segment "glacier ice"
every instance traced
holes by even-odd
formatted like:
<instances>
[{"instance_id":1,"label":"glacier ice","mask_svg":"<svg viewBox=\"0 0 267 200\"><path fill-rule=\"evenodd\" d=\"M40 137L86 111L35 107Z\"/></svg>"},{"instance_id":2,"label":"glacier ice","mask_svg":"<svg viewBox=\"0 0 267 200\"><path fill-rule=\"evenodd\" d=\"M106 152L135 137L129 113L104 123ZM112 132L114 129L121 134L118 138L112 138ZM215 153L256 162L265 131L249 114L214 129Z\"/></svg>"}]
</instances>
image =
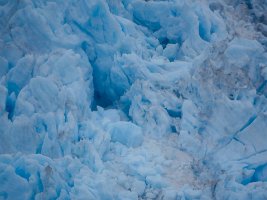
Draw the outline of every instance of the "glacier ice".
<instances>
[{"instance_id":1,"label":"glacier ice","mask_svg":"<svg viewBox=\"0 0 267 200\"><path fill-rule=\"evenodd\" d=\"M197 1L191 0L83 0L77 1L51 0L47 1L39 0L0 0L0 199L147 199L267 199L267 52L267 2L263 0L252 0L248 1L210 0Z\"/></svg>"},{"instance_id":2,"label":"glacier ice","mask_svg":"<svg viewBox=\"0 0 267 200\"><path fill-rule=\"evenodd\" d=\"M120 121L120 122L113 123L109 128L109 132L111 137L111 141L114 142L118 142L125 145L129 147L137 147L141 145L143 141L143 134L141 128L133 124L134 123Z\"/></svg>"}]
</instances>

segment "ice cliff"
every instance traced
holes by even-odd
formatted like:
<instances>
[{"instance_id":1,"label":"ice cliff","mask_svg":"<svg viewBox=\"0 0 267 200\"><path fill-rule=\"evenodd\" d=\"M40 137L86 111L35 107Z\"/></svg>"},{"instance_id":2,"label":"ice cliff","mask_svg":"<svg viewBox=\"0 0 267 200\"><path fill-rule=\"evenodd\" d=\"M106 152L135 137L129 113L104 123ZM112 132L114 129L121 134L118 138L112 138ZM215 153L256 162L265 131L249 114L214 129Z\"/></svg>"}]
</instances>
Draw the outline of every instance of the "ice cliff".
<instances>
[{"instance_id":1,"label":"ice cliff","mask_svg":"<svg viewBox=\"0 0 267 200\"><path fill-rule=\"evenodd\" d=\"M0 199L41 199L107 200L162 199L167 200L190 199L245 200L267 200L267 0L257 0L112 0L0 0Z\"/></svg>"}]
</instances>

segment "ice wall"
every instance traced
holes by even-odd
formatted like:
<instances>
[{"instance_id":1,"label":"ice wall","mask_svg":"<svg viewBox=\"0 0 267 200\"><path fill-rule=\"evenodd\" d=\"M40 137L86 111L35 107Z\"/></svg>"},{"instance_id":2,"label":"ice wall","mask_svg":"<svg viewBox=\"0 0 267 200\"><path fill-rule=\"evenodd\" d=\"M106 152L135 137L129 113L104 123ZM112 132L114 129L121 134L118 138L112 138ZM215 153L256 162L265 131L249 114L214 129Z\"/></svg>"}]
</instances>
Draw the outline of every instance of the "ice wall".
<instances>
[{"instance_id":1,"label":"ice wall","mask_svg":"<svg viewBox=\"0 0 267 200\"><path fill-rule=\"evenodd\" d=\"M0 199L167 199L267 199L267 91L266 14L267 2L263 0L242 1L214 0L195 1L191 0L148 1L140 0L81 0L77 1L51 0L0 0Z\"/></svg>"}]
</instances>

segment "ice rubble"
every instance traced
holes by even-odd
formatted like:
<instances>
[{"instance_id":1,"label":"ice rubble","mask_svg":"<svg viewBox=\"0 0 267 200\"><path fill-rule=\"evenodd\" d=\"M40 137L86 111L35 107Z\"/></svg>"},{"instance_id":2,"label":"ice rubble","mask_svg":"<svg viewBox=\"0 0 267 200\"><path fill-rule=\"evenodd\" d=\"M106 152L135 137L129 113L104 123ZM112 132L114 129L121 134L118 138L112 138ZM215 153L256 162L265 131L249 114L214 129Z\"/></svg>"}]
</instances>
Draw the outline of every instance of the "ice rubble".
<instances>
[{"instance_id":1,"label":"ice rubble","mask_svg":"<svg viewBox=\"0 0 267 200\"><path fill-rule=\"evenodd\" d=\"M237 1L192 1L177 0L163 1L125 0L75 1L56 1L30 0L16 1L0 0L0 7L0 154L0 199L266 199L267 181L267 106L266 97L267 93L266 14L267 3L263 0Z\"/></svg>"}]
</instances>

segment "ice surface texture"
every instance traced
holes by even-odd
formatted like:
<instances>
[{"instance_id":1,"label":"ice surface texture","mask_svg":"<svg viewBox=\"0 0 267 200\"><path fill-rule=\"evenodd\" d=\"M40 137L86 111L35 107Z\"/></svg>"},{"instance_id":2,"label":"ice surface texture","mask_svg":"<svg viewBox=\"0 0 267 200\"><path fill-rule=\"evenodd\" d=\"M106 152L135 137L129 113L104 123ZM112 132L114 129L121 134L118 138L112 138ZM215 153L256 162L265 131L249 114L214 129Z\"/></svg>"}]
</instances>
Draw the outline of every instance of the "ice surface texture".
<instances>
[{"instance_id":1,"label":"ice surface texture","mask_svg":"<svg viewBox=\"0 0 267 200\"><path fill-rule=\"evenodd\" d=\"M82 0L76 1L66 0L0 0L0 199L93 199L121 200L130 199L243 199L267 200L267 38L267 0L234 1L226 0L172 0L166 1L154 0Z\"/></svg>"}]
</instances>

